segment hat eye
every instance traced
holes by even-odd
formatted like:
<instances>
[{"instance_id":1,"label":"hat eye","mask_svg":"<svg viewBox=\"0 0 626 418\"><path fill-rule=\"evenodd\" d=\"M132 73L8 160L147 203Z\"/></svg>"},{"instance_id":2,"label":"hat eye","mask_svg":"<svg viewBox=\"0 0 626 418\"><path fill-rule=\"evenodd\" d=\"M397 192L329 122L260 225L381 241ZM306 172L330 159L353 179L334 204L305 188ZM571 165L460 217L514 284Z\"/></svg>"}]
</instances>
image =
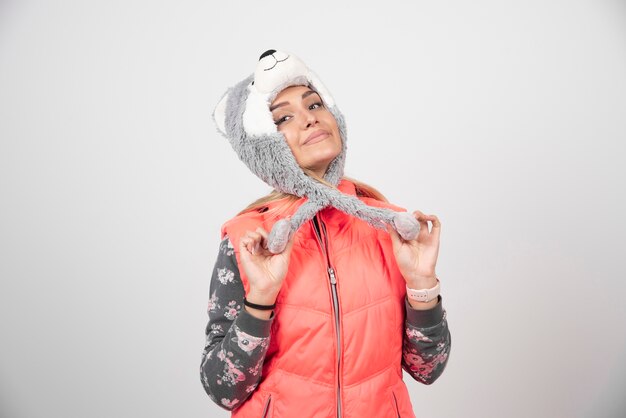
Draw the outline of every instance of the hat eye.
<instances>
[{"instance_id":1,"label":"hat eye","mask_svg":"<svg viewBox=\"0 0 626 418\"><path fill-rule=\"evenodd\" d=\"M266 56L274 54L277 51L274 49L270 49L268 50L267 50L260 56L259 61L263 59Z\"/></svg>"}]
</instances>

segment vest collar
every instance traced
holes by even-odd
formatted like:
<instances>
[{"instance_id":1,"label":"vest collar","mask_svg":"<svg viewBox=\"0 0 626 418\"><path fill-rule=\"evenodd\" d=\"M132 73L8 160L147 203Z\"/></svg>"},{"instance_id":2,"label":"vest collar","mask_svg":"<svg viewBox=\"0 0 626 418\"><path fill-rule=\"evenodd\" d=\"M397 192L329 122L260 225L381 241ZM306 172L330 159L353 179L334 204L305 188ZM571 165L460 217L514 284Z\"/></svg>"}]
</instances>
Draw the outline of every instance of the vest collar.
<instances>
[{"instance_id":1,"label":"vest collar","mask_svg":"<svg viewBox=\"0 0 626 418\"><path fill-rule=\"evenodd\" d=\"M341 180L337 187L344 194L356 196L356 186L351 182L345 179L341 179Z\"/></svg>"},{"instance_id":2,"label":"vest collar","mask_svg":"<svg viewBox=\"0 0 626 418\"><path fill-rule=\"evenodd\" d=\"M337 186L337 189L344 194L349 195L356 196L356 186L350 181L342 178ZM306 197L302 197L287 210L280 213L278 217L292 216L300 206L309 199ZM333 207L328 207L321 210L320 211L325 220L332 220L339 211ZM266 205L267 209L272 209L273 207L281 205L283 201L280 200L271 202Z\"/></svg>"}]
</instances>

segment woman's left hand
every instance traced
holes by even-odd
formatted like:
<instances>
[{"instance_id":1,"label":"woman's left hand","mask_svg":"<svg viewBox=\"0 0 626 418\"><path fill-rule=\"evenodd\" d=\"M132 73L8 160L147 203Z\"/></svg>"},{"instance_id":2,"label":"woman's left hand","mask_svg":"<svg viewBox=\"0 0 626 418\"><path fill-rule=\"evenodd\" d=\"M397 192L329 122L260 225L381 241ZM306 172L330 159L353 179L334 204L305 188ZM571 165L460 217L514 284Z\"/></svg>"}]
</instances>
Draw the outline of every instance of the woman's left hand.
<instances>
[{"instance_id":1,"label":"woman's left hand","mask_svg":"<svg viewBox=\"0 0 626 418\"><path fill-rule=\"evenodd\" d=\"M433 287L436 283L435 274L435 268L439 250L441 224L436 215L426 215L417 210L413 212L420 225L420 230L416 239L408 241L403 240L400 236L393 228L388 225L387 228L391 237L396 262L409 288L418 289ZM429 231L428 224L429 220L432 224L431 232Z\"/></svg>"}]
</instances>

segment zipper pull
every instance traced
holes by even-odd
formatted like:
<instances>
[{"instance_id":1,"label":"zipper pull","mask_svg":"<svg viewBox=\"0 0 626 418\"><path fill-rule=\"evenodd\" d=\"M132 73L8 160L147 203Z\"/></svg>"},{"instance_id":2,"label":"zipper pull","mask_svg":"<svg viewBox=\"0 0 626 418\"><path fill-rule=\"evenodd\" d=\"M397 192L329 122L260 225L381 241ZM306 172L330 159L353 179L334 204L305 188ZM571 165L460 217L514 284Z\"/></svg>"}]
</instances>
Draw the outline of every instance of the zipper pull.
<instances>
[{"instance_id":1,"label":"zipper pull","mask_svg":"<svg viewBox=\"0 0 626 418\"><path fill-rule=\"evenodd\" d=\"M332 267L329 267L328 270L330 277L331 284L337 284L336 279L334 271Z\"/></svg>"}]
</instances>

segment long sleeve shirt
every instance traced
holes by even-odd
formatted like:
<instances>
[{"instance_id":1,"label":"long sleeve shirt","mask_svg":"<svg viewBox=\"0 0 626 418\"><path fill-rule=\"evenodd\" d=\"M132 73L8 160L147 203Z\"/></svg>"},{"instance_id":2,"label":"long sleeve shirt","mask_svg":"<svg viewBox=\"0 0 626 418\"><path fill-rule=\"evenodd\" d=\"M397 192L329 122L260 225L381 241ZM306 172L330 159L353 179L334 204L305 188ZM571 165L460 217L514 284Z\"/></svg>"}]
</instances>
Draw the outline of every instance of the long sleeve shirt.
<instances>
[{"instance_id":1,"label":"long sleeve shirt","mask_svg":"<svg viewBox=\"0 0 626 418\"><path fill-rule=\"evenodd\" d=\"M249 397L260 382L262 367L269 344L271 326L274 316L274 312L268 320L256 318L243 308L244 288L239 272L232 244L227 235L220 244L218 256L212 274L209 291L208 314L209 320L205 330L206 342L202 354L200 370L201 381L206 392L213 401L226 410L233 410ZM405 296L406 319L403 340L402 368L414 379L424 384L430 385L442 374L448 361L451 344L451 338L446 318L446 312L443 308L440 294L436 306L427 310L417 310L412 308Z\"/></svg>"}]
</instances>

